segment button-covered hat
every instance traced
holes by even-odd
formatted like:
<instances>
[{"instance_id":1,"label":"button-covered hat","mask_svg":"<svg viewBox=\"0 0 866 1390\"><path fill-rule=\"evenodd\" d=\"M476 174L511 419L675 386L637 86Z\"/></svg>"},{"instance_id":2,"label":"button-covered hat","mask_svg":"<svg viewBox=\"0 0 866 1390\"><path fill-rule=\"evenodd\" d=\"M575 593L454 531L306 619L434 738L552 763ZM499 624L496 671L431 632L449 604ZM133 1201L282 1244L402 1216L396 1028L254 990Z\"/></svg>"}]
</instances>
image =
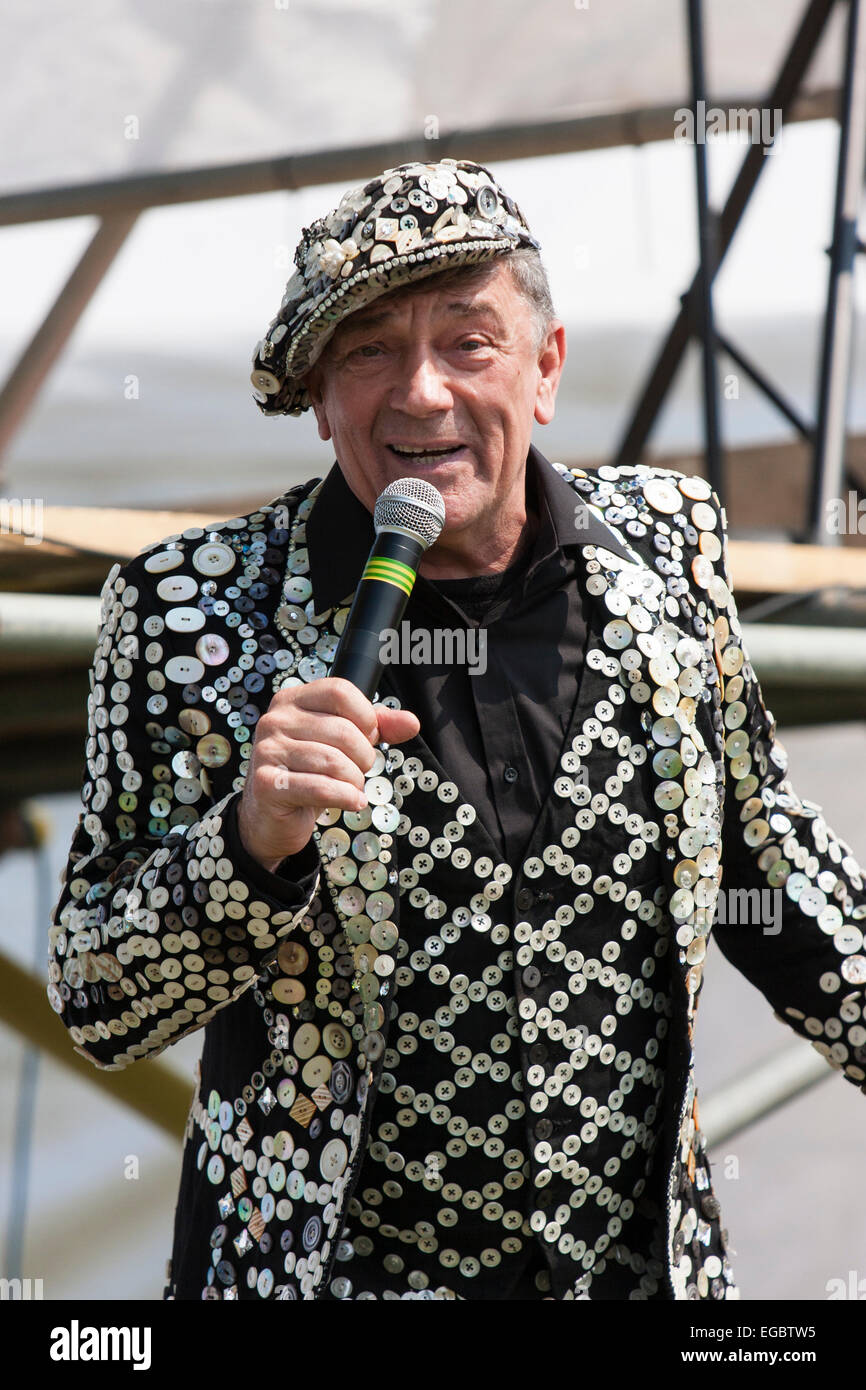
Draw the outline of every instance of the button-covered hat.
<instances>
[{"instance_id":1,"label":"button-covered hat","mask_svg":"<svg viewBox=\"0 0 866 1390\"><path fill-rule=\"evenodd\" d=\"M483 165L445 158L438 163L405 163L346 193L336 209L304 230L293 257L297 269L287 284L280 310L256 349L251 377L255 399L264 415L299 414L310 407L310 398L300 379L312 367L341 320L390 290L458 265L481 262L520 247L539 249L518 207Z\"/></svg>"}]
</instances>

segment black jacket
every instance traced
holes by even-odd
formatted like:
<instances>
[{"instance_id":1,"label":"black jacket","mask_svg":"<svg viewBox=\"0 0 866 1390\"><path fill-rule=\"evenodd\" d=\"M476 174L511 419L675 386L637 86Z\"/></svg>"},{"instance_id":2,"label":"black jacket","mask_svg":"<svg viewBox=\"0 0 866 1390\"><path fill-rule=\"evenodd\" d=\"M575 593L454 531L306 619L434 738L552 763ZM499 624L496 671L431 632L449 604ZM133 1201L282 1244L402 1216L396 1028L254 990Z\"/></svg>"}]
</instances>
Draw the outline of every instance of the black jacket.
<instances>
[{"instance_id":1,"label":"black jacket","mask_svg":"<svg viewBox=\"0 0 866 1390\"><path fill-rule=\"evenodd\" d=\"M724 559L724 513L703 481L656 469L605 469L594 476L561 470L575 490L575 524L582 528L590 609L586 662L571 727L572 773L559 778L524 861L505 865L454 782L447 802L429 793L457 769L434 768L422 734L402 749L401 766L378 767L373 822L327 811L308 850L271 876L239 852L234 818L257 718L282 680L311 680L327 672L347 606L317 613L303 528L321 484L304 484L250 516L166 539L108 575L92 676L83 806L53 924L49 996L81 1053L107 1069L155 1055L188 1032L207 1024L200 1082L188 1120L179 1205L197 1239L175 1249L167 1296L319 1298L332 1272L341 1225L357 1179L399 995L400 933L458 905L524 929L513 981L524 1063L531 1224L547 1257L555 1297L573 1298L586 1286L570 1229L579 1164L569 1157L580 1124L571 1072L613 1065L587 1038L586 955L616 930L652 931L655 958L665 962L668 1026L663 1030L654 1170L667 1247L665 1287L674 1298L736 1297L698 1116L691 1046L707 941L720 895L725 907L714 929L724 954L765 994L779 1015L861 1090L866 1082L862 934L866 895L858 866L813 805L800 801L785 778L786 760L743 647ZM406 838L414 825L440 840L462 810L460 853L419 865ZM249 1075L231 1042L240 1034L259 1039L260 1065ZM329 827L344 831L347 851L320 864L318 847ZM314 1086L302 1079L312 1048L329 1078ZM532 1038L545 1040L543 1061L528 1061ZM551 953L545 926L564 943Z\"/></svg>"}]
</instances>

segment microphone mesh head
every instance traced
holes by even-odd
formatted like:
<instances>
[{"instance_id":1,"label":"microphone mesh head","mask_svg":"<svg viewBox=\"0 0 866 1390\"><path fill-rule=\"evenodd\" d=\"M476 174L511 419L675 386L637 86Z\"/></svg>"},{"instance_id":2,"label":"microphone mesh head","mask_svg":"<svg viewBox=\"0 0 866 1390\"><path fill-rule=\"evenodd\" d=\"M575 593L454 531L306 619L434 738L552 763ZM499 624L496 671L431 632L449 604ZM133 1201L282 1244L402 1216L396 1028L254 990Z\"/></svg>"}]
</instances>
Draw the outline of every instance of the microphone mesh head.
<instances>
[{"instance_id":1,"label":"microphone mesh head","mask_svg":"<svg viewBox=\"0 0 866 1390\"><path fill-rule=\"evenodd\" d=\"M438 538L445 521L445 507L441 494L433 485L422 479L408 477L390 483L376 501L374 513L374 524L377 535L384 529L398 528L414 535L428 548Z\"/></svg>"}]
</instances>

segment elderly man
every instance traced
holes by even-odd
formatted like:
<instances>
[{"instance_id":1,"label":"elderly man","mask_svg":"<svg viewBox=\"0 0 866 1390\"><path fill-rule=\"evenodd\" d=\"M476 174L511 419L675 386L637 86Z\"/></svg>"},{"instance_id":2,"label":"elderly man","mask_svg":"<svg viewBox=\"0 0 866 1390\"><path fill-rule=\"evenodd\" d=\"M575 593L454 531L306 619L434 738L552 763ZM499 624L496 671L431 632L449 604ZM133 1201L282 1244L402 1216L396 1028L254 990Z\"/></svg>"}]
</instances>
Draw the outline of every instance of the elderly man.
<instances>
[{"instance_id":1,"label":"elderly man","mask_svg":"<svg viewBox=\"0 0 866 1390\"><path fill-rule=\"evenodd\" d=\"M200 1081L189 1118L167 1298L718 1299L737 1295L698 1117L691 1040L709 931L726 889L758 889L774 907L746 923L718 913L719 944L788 1022L861 1090L865 1079L863 880L847 849L785 780L785 760L743 648L724 563L724 515L705 481L651 468L580 470L549 464L530 444L532 421L549 422L566 349L534 242L519 209L482 166L449 160L386 170L305 232L280 312L257 349L252 382L265 414L313 411L337 458L330 472L242 518L168 538L108 575L93 674L83 807L53 928L50 997L80 1051L101 1067L123 1067L204 1026ZM405 612L413 631L483 632L485 663L385 664L375 701L329 671L373 537L372 508L383 488L403 476L430 480L445 499L446 526L423 560Z\"/></svg>"}]
</instances>

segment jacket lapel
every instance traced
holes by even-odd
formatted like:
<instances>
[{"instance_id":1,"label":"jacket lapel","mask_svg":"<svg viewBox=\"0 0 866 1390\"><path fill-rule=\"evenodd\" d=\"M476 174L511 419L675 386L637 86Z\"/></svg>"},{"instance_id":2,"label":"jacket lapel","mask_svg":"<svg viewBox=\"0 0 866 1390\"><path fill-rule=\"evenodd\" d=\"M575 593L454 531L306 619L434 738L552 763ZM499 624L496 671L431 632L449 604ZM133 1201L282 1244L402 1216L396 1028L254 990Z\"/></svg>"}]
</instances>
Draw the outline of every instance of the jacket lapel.
<instances>
[{"instance_id":1,"label":"jacket lapel","mask_svg":"<svg viewBox=\"0 0 866 1390\"><path fill-rule=\"evenodd\" d=\"M718 823L714 765L700 726L698 706L689 694L691 676L710 649L688 630L674 600L668 603L665 583L597 509L576 495L575 525L584 538L581 545L589 606L588 633L600 632L603 649L619 659L628 672L628 696L639 705L652 776L654 818L662 824L662 879L679 946L677 956L687 992L689 1021L700 982L705 944L715 902ZM333 907L346 922L346 934L352 944L365 1011L368 1059L373 1063L382 1055L384 1012L380 987L393 974L399 927L399 895L395 829L403 809L398 772L386 753L381 753L367 778L368 810L359 814L328 809L319 819L317 837ZM352 597L349 593L340 607L318 614L314 593L306 606L306 656L288 676L309 681L322 675L339 639ZM401 750L447 777L419 736ZM478 824L492 859L500 858L487 830ZM586 698L590 699L594 673L585 669ZM300 529L296 542L301 549L306 535ZM304 573L303 558L291 573Z\"/></svg>"},{"instance_id":2,"label":"jacket lapel","mask_svg":"<svg viewBox=\"0 0 866 1390\"><path fill-rule=\"evenodd\" d=\"M616 538L618 545L588 544L583 548L589 598L605 649L617 657L627 669L629 697L639 705L650 767L654 817L661 824L662 880L678 948L676 955L687 994L687 1016L691 1027L717 891L719 810L715 787L715 763L708 749L699 702L687 692L698 689L696 673L711 656L709 644L698 641L673 603L665 607L667 594L664 580L627 546L620 534L597 518Z\"/></svg>"}]
</instances>

